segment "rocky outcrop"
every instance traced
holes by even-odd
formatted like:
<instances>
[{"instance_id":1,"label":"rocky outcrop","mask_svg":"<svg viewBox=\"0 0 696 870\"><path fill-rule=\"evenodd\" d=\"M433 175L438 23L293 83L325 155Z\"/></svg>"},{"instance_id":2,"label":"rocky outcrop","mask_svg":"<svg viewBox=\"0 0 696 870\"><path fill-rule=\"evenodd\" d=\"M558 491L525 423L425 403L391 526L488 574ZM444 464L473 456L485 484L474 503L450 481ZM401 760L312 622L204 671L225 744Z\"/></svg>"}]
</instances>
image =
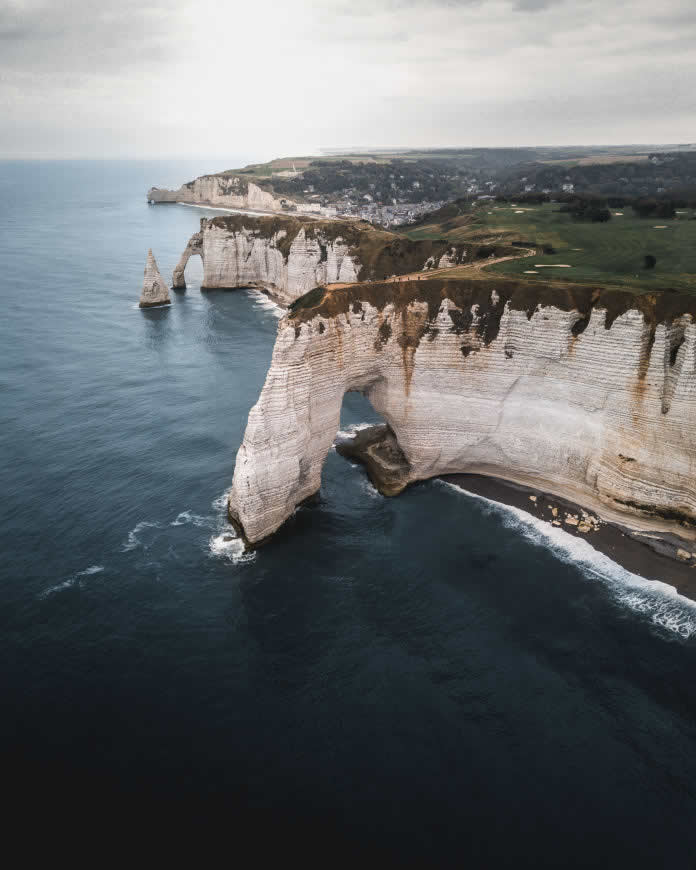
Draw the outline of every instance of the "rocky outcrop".
<instances>
[{"instance_id":1,"label":"rocky outcrop","mask_svg":"<svg viewBox=\"0 0 696 870\"><path fill-rule=\"evenodd\" d=\"M565 498L645 536L675 536L683 552L696 553L696 297L671 293L637 297L627 292L502 280L427 281L362 285L310 293L281 321L271 364L260 398L250 413L244 439L238 453L229 504L230 517L253 545L275 532L301 502L319 490L323 462L336 437L343 395L350 390L363 392L388 424L382 436L365 445L375 467L387 467L389 492L397 492L409 483L438 475L465 472L494 476Z\"/></svg>"},{"instance_id":2,"label":"rocky outcrop","mask_svg":"<svg viewBox=\"0 0 696 870\"><path fill-rule=\"evenodd\" d=\"M146 266L144 272L144 278L139 307L144 308L166 304L170 304L169 290L160 273L151 249L148 252Z\"/></svg>"},{"instance_id":3,"label":"rocky outcrop","mask_svg":"<svg viewBox=\"0 0 696 870\"><path fill-rule=\"evenodd\" d=\"M282 304L288 305L318 285L337 283L354 283L360 280L375 279L438 267L442 263L453 265L467 260L467 250L462 246L436 240L413 241L362 222L350 221L321 221L308 218L260 217L245 215L231 215L201 220L201 229L189 241L174 272L173 287L185 288L184 270L191 255L201 255L204 269L203 289L247 287L261 287Z\"/></svg>"},{"instance_id":4,"label":"rocky outcrop","mask_svg":"<svg viewBox=\"0 0 696 870\"><path fill-rule=\"evenodd\" d=\"M282 212L295 206L294 202L286 198L274 195L272 191L266 190L257 184L237 175L217 174L202 176L181 186L178 190L171 190L154 187L149 190L147 196L149 203L178 203L199 204L238 209L248 209L266 212Z\"/></svg>"}]
</instances>

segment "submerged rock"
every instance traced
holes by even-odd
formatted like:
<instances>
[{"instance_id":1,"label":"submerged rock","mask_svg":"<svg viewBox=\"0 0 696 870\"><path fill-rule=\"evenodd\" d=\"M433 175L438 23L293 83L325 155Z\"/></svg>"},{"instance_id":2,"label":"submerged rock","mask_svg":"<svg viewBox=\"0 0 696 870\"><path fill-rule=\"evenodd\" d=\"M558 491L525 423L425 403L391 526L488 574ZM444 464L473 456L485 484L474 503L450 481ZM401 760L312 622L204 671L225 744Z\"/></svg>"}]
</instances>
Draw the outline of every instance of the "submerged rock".
<instances>
[{"instance_id":1,"label":"submerged rock","mask_svg":"<svg viewBox=\"0 0 696 870\"><path fill-rule=\"evenodd\" d=\"M148 256L144 274L144 281L139 306L143 308L166 304L170 304L169 290L160 273L151 249L148 252Z\"/></svg>"}]
</instances>

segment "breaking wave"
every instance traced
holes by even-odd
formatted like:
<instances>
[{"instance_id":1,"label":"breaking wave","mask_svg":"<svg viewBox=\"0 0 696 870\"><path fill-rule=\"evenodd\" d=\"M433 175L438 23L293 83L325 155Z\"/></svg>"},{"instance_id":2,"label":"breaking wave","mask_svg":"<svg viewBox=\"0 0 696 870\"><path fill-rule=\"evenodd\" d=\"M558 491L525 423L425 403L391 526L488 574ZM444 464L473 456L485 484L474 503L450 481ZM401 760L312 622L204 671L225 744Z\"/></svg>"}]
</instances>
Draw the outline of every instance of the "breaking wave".
<instances>
[{"instance_id":1,"label":"breaking wave","mask_svg":"<svg viewBox=\"0 0 696 870\"><path fill-rule=\"evenodd\" d=\"M255 559L255 552L251 551L246 551L244 542L231 529L217 535L213 535L209 541L209 551L211 556L220 558L224 558L236 564L250 562Z\"/></svg>"},{"instance_id":2,"label":"breaking wave","mask_svg":"<svg viewBox=\"0 0 696 870\"><path fill-rule=\"evenodd\" d=\"M173 526L180 526L190 524L199 527L210 527L214 522L214 518L210 517L206 517L195 514L191 510L187 510L179 513L176 518L168 525Z\"/></svg>"},{"instance_id":3,"label":"breaking wave","mask_svg":"<svg viewBox=\"0 0 696 870\"><path fill-rule=\"evenodd\" d=\"M222 558L237 564L241 564L254 561L256 557L255 551L247 551L244 542L230 524L227 515L227 507L230 490L226 490L211 503L216 515L217 533L211 536L208 543L209 555L216 558Z\"/></svg>"},{"instance_id":4,"label":"breaking wave","mask_svg":"<svg viewBox=\"0 0 696 870\"><path fill-rule=\"evenodd\" d=\"M527 539L548 549L561 560L579 567L588 577L601 580L610 591L617 602L648 619L655 625L686 639L696 635L696 603L678 593L674 587L664 582L648 580L627 570L605 554L597 550L585 539L574 536L559 527L555 527L518 508L501 503L471 492L453 483L441 480L437 482L484 504L501 518L506 527L522 533Z\"/></svg>"},{"instance_id":5,"label":"breaking wave","mask_svg":"<svg viewBox=\"0 0 696 870\"><path fill-rule=\"evenodd\" d=\"M286 309L282 306L274 301L267 295L260 290L253 288L245 288L245 292L250 296L255 306L262 309L270 312L279 319L285 315Z\"/></svg>"},{"instance_id":6,"label":"breaking wave","mask_svg":"<svg viewBox=\"0 0 696 870\"><path fill-rule=\"evenodd\" d=\"M58 592L76 585L81 586L85 583L82 578L90 576L104 571L104 566L100 565L93 565L82 571L76 573L72 575L64 581L46 590L40 594L40 598L46 598Z\"/></svg>"},{"instance_id":7,"label":"breaking wave","mask_svg":"<svg viewBox=\"0 0 696 870\"><path fill-rule=\"evenodd\" d=\"M364 475L360 482L360 487L362 491L372 498L378 499L382 499L384 498L374 485L372 483L367 475Z\"/></svg>"},{"instance_id":8,"label":"breaking wave","mask_svg":"<svg viewBox=\"0 0 696 870\"><path fill-rule=\"evenodd\" d=\"M353 438L357 432L371 428L376 425L375 423L361 422L362 423L350 424L344 429L339 430L336 435L334 442L341 440L345 440Z\"/></svg>"},{"instance_id":9,"label":"breaking wave","mask_svg":"<svg viewBox=\"0 0 696 870\"><path fill-rule=\"evenodd\" d=\"M122 547L122 552L127 552L135 549L138 547L143 546L143 542L139 536L146 528L161 528L162 524L158 522L145 521L141 521L129 532L127 538Z\"/></svg>"}]
</instances>

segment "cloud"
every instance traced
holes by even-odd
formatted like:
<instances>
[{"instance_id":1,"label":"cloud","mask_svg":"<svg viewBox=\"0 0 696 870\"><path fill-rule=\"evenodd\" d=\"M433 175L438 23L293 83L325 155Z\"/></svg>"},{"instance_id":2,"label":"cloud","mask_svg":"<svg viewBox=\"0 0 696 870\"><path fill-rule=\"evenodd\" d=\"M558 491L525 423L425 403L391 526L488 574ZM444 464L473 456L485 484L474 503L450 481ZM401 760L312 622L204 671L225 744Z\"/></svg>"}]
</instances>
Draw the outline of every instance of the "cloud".
<instances>
[{"instance_id":1,"label":"cloud","mask_svg":"<svg viewBox=\"0 0 696 870\"><path fill-rule=\"evenodd\" d=\"M691 48L696 16L681 0L663 0L658 10L651 0L385 0L297 0L293 2L192 0L52 0L0 1L0 141L6 152L78 153L82 142L86 153L151 156L249 152L280 154L328 145L476 145L689 140L696 66Z\"/></svg>"},{"instance_id":2,"label":"cloud","mask_svg":"<svg viewBox=\"0 0 696 870\"><path fill-rule=\"evenodd\" d=\"M546 9L553 5L554 0L517 0L512 7L517 11L534 12Z\"/></svg>"},{"instance_id":3,"label":"cloud","mask_svg":"<svg viewBox=\"0 0 696 870\"><path fill-rule=\"evenodd\" d=\"M92 72L124 69L140 61L165 60L167 44L176 18L176 7L161 0L140 3L130 0L59 0L10 3L0 1L0 36L3 46L0 62L0 69L23 70L34 73L48 72L60 74L77 70Z\"/></svg>"}]
</instances>

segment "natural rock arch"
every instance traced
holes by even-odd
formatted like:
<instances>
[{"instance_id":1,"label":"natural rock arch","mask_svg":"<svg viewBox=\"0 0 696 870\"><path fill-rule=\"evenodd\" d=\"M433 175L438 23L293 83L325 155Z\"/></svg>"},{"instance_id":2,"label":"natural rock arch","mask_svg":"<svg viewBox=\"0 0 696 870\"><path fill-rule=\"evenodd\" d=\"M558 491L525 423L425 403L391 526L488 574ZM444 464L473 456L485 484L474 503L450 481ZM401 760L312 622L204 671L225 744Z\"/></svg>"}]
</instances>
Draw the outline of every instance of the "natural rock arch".
<instances>
[{"instance_id":1,"label":"natural rock arch","mask_svg":"<svg viewBox=\"0 0 696 870\"><path fill-rule=\"evenodd\" d=\"M205 270L205 263L203 247L203 236L202 232L198 232L191 237L174 270L172 284L173 289L186 289L185 270L187 264L191 256L196 255L200 256Z\"/></svg>"},{"instance_id":2,"label":"natural rock arch","mask_svg":"<svg viewBox=\"0 0 696 870\"><path fill-rule=\"evenodd\" d=\"M325 292L319 301L312 296L280 322L271 365L258 403L251 409L243 442L237 455L228 513L252 545L270 536L293 512L297 505L320 490L322 465L338 431L344 393L360 390L387 425L371 447L380 476L394 493L409 483L449 473L487 474L568 499L623 527L682 538L692 553L696 539L696 429L693 422L696 405L696 308L691 297L666 295L646 299L626 293L577 288L567 292L546 285L496 281L495 286L480 280L449 282L434 280L363 285Z\"/></svg>"}]
</instances>

